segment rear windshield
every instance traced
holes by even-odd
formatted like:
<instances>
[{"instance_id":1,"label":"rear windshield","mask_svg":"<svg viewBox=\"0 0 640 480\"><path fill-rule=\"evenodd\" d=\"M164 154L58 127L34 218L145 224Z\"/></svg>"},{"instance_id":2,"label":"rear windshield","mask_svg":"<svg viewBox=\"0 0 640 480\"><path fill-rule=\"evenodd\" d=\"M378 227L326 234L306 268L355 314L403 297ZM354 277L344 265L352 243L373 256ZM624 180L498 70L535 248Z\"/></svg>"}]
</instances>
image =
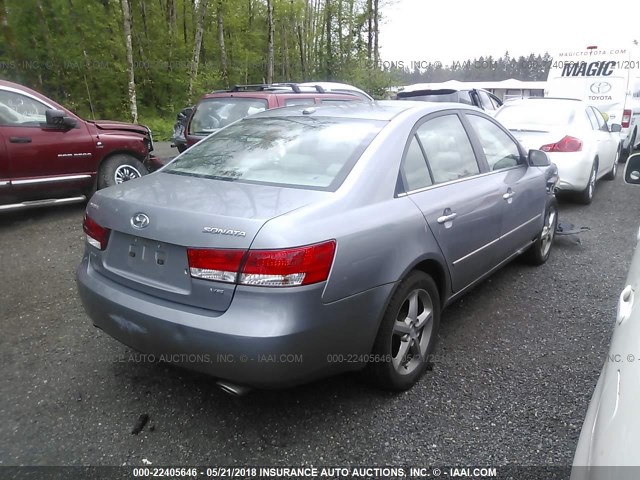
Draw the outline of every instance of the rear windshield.
<instances>
[{"instance_id":1,"label":"rear windshield","mask_svg":"<svg viewBox=\"0 0 640 480\"><path fill-rule=\"evenodd\" d=\"M538 126L543 127L567 125L573 120L575 114L576 106L570 103L539 100L534 100L526 104L512 105L507 104L497 111L494 117L508 128L514 128L524 126Z\"/></svg>"},{"instance_id":2,"label":"rear windshield","mask_svg":"<svg viewBox=\"0 0 640 480\"><path fill-rule=\"evenodd\" d=\"M164 172L230 181L295 187L331 191L337 189L366 148L385 125L385 121L321 117L296 117L248 118L226 128L193 146L165 168Z\"/></svg>"},{"instance_id":3,"label":"rear windshield","mask_svg":"<svg viewBox=\"0 0 640 480\"><path fill-rule=\"evenodd\" d=\"M268 105L266 100L251 98L230 97L226 98L212 98L202 100L197 106L189 125L189 134L199 136L205 136L235 121L247 116L266 110Z\"/></svg>"},{"instance_id":4,"label":"rear windshield","mask_svg":"<svg viewBox=\"0 0 640 480\"><path fill-rule=\"evenodd\" d=\"M433 102L442 102L463 103L472 104L471 98L469 96L468 92L461 92L454 90L448 90L422 90L411 92L402 92L398 93L397 98L399 100L407 100Z\"/></svg>"}]
</instances>

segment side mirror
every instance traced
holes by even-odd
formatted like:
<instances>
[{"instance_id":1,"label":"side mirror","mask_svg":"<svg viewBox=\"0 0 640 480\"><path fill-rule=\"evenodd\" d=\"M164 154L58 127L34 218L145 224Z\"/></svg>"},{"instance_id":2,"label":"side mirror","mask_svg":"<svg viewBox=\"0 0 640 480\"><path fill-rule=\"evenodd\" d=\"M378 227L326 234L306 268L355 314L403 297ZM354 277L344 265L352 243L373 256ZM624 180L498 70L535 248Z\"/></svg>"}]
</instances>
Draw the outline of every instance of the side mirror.
<instances>
[{"instance_id":1,"label":"side mirror","mask_svg":"<svg viewBox=\"0 0 640 480\"><path fill-rule=\"evenodd\" d=\"M546 153L540 150L531 149L528 153L528 162L530 166L539 167L545 167L551 165L549 158Z\"/></svg>"},{"instance_id":2,"label":"side mirror","mask_svg":"<svg viewBox=\"0 0 640 480\"><path fill-rule=\"evenodd\" d=\"M74 128L77 124L76 120L70 117L66 116L64 111L55 109L48 109L45 111L46 123L47 125L52 127L65 129L69 128Z\"/></svg>"},{"instance_id":3,"label":"side mirror","mask_svg":"<svg viewBox=\"0 0 640 480\"><path fill-rule=\"evenodd\" d=\"M611 124L610 127L610 132L615 133L621 132L622 128L620 124Z\"/></svg>"},{"instance_id":4,"label":"side mirror","mask_svg":"<svg viewBox=\"0 0 640 480\"><path fill-rule=\"evenodd\" d=\"M624 176L624 180L626 184L640 185L640 153L632 155L628 157L625 168Z\"/></svg>"}]
</instances>

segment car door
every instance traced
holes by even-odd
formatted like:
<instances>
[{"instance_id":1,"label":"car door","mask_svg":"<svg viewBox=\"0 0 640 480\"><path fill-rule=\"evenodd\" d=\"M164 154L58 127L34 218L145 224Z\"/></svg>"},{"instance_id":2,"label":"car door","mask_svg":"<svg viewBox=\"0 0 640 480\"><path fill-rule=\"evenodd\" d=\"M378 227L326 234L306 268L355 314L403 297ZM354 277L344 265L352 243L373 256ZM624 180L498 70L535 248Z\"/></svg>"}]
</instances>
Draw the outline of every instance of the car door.
<instances>
[{"instance_id":1,"label":"car door","mask_svg":"<svg viewBox=\"0 0 640 480\"><path fill-rule=\"evenodd\" d=\"M0 130L0 205L4 204L9 202L11 197L11 187L9 165L9 160L6 149L4 138Z\"/></svg>"},{"instance_id":2,"label":"car door","mask_svg":"<svg viewBox=\"0 0 640 480\"><path fill-rule=\"evenodd\" d=\"M495 186L486 182L468 136L457 113L450 111L425 118L416 125L409 140L402 168L403 181L409 197L420 209L446 260L452 281L453 292L460 291L494 267L496 263L496 248L499 240L504 202Z\"/></svg>"},{"instance_id":3,"label":"car door","mask_svg":"<svg viewBox=\"0 0 640 480\"><path fill-rule=\"evenodd\" d=\"M478 145L491 173L487 177L487 182L496 185L499 190L502 201L503 212L498 255L500 261L507 259L516 252L529 245L542 229L543 216L546 205L546 181L543 174L538 169L530 168L516 140L502 127L498 123L483 115L467 111L464 116L471 128L471 137Z\"/></svg>"},{"instance_id":4,"label":"car door","mask_svg":"<svg viewBox=\"0 0 640 480\"><path fill-rule=\"evenodd\" d=\"M599 177L610 171L616 159L619 141L610 131L608 123L605 120L601 112L596 107L588 107L593 113L597 122L597 128L594 132L596 136L597 142L598 157L600 161L598 176Z\"/></svg>"},{"instance_id":5,"label":"car door","mask_svg":"<svg viewBox=\"0 0 640 480\"><path fill-rule=\"evenodd\" d=\"M0 128L9 162L9 168L13 193L21 197L45 198L67 190L90 184L95 170L95 145L85 123L79 119L74 128L46 125L46 110L54 107L28 95L14 91L2 90L0 94Z\"/></svg>"}]
</instances>

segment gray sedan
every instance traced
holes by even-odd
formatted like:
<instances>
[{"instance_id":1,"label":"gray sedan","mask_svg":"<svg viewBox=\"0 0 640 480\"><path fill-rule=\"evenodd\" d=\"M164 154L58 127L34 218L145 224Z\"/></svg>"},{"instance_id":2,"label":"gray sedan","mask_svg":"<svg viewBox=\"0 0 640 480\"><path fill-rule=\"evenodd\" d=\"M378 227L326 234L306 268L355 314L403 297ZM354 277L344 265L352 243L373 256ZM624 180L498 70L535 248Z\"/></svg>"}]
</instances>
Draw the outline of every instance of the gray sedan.
<instances>
[{"instance_id":1,"label":"gray sedan","mask_svg":"<svg viewBox=\"0 0 640 480\"><path fill-rule=\"evenodd\" d=\"M396 390L409 389L422 375L436 339L442 308L521 253L534 264L543 264L549 256L557 219L554 191L558 173L544 152L533 150L526 154L511 134L492 118L477 109L459 104L395 101L270 110L239 121L206 138L157 173L95 193L85 214L86 250L76 276L81 299L94 325L136 350L213 375L225 391L240 393L251 387L285 387L341 372L365 369L371 379L383 387Z\"/></svg>"}]
</instances>

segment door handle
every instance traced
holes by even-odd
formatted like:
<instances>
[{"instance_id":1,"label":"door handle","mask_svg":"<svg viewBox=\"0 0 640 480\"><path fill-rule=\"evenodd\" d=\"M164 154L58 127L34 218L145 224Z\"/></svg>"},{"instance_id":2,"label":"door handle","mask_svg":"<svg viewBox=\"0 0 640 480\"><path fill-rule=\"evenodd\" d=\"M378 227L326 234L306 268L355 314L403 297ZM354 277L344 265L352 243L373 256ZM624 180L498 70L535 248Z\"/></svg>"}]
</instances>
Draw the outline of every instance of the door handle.
<instances>
[{"instance_id":1,"label":"door handle","mask_svg":"<svg viewBox=\"0 0 640 480\"><path fill-rule=\"evenodd\" d=\"M30 137L17 137L13 136L9 138L10 143L30 143L32 142L32 138Z\"/></svg>"},{"instance_id":2,"label":"door handle","mask_svg":"<svg viewBox=\"0 0 640 480\"><path fill-rule=\"evenodd\" d=\"M502 195L503 199L508 200L512 198L515 194L515 192L510 190L506 193Z\"/></svg>"},{"instance_id":3,"label":"door handle","mask_svg":"<svg viewBox=\"0 0 640 480\"><path fill-rule=\"evenodd\" d=\"M457 215L456 213L449 213L451 214L441 216L437 218L437 222L441 224L443 224L449 221L451 221L455 219Z\"/></svg>"},{"instance_id":4,"label":"door handle","mask_svg":"<svg viewBox=\"0 0 640 480\"><path fill-rule=\"evenodd\" d=\"M631 316L635 298L635 293L633 289L629 284L624 289L620 295L618 305L618 324L621 324Z\"/></svg>"}]
</instances>

